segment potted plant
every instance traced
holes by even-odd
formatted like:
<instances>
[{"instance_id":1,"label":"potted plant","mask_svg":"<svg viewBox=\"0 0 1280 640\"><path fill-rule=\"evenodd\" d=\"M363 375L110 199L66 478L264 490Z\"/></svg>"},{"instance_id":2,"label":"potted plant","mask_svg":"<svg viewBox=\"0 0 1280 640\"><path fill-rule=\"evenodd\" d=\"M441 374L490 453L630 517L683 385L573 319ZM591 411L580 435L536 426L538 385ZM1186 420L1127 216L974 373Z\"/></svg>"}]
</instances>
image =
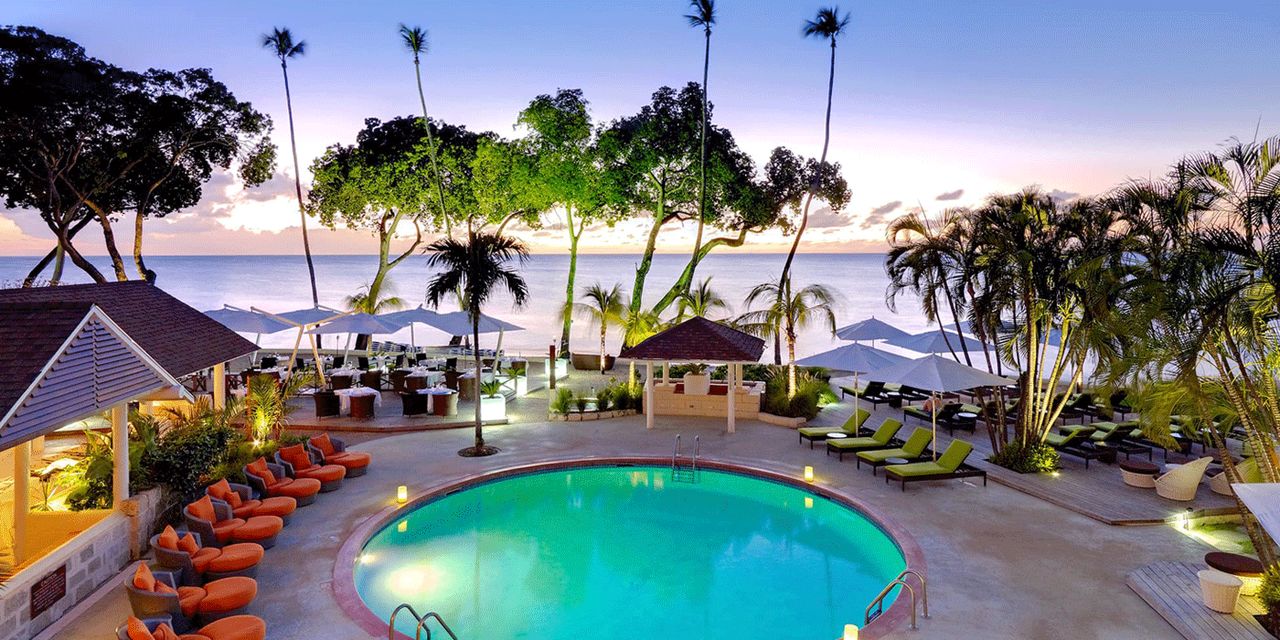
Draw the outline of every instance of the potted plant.
<instances>
[{"instance_id":1,"label":"potted plant","mask_svg":"<svg viewBox=\"0 0 1280 640\"><path fill-rule=\"evenodd\" d=\"M496 379L485 381L480 384L480 402L481 416L483 420L501 420L506 418L506 397L502 391L502 380Z\"/></svg>"},{"instance_id":2,"label":"potted plant","mask_svg":"<svg viewBox=\"0 0 1280 640\"><path fill-rule=\"evenodd\" d=\"M688 365L688 369L683 377L684 393L687 395L707 395L710 391L710 377L707 373L707 365L700 363L693 363Z\"/></svg>"},{"instance_id":3,"label":"potted plant","mask_svg":"<svg viewBox=\"0 0 1280 640\"><path fill-rule=\"evenodd\" d=\"M579 414L585 413L586 409L588 405L588 398L585 396L577 396L575 399L576 406Z\"/></svg>"},{"instance_id":4,"label":"potted plant","mask_svg":"<svg viewBox=\"0 0 1280 640\"><path fill-rule=\"evenodd\" d=\"M1254 616L1257 621L1274 637L1280 638L1280 570L1273 566L1265 570L1262 583L1257 595L1266 613Z\"/></svg>"},{"instance_id":5,"label":"potted plant","mask_svg":"<svg viewBox=\"0 0 1280 640\"><path fill-rule=\"evenodd\" d=\"M551 401L549 409L554 413L566 415L570 412L573 405L574 395L573 391L567 387L559 387Z\"/></svg>"}]
</instances>

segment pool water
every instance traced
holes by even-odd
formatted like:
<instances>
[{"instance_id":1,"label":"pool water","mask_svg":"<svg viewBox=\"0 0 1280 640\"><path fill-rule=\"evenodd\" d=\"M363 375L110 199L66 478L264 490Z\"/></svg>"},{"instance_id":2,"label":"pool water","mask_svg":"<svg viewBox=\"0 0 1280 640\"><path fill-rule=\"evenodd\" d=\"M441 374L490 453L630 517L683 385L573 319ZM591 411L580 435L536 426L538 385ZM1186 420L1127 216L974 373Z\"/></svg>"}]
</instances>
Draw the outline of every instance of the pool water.
<instances>
[{"instance_id":1,"label":"pool water","mask_svg":"<svg viewBox=\"0 0 1280 640\"><path fill-rule=\"evenodd\" d=\"M406 512L368 540L354 571L355 583L367 606L385 620L398 603L409 602L420 612L437 610L462 640L661 638L724 640L746 638L817 640L839 637L845 623L861 623L866 605L906 565L900 550L888 535L857 511L795 487L734 473L700 470L697 482L672 482L670 468L602 466L533 473L477 485ZM412 636L413 624L396 625Z\"/></svg>"}]
</instances>

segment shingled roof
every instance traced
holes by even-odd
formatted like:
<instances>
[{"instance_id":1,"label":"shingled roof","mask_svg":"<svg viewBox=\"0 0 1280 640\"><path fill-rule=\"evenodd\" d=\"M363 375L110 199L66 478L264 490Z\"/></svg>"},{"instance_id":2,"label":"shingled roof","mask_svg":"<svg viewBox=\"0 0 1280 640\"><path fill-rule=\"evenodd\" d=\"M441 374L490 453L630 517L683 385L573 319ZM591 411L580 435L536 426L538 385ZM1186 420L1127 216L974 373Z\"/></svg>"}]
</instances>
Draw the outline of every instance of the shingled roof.
<instances>
[{"instance_id":1,"label":"shingled roof","mask_svg":"<svg viewBox=\"0 0 1280 640\"><path fill-rule=\"evenodd\" d=\"M0 367L0 414L12 406L28 388L88 313L92 305L85 303L47 303L42 305L20 304L0 304L0 344L4 345L5 358Z\"/></svg>"},{"instance_id":2,"label":"shingled roof","mask_svg":"<svg viewBox=\"0 0 1280 640\"><path fill-rule=\"evenodd\" d=\"M639 360L725 363L758 362L766 344L762 339L713 321L698 317L694 317L657 334L621 352L618 357Z\"/></svg>"},{"instance_id":3,"label":"shingled roof","mask_svg":"<svg viewBox=\"0 0 1280 640\"><path fill-rule=\"evenodd\" d=\"M153 285L139 281L49 287L0 289L0 305L15 305L36 309L36 316L6 328L2 343L7 349L29 341L40 342L47 338L44 324L48 323L41 310L60 313L63 308L79 306L81 319L91 305L96 305L159 365L176 379L250 353L257 349L256 345ZM60 345L72 327L56 338ZM37 370L46 364L47 358L37 362ZM6 362L0 368L8 369Z\"/></svg>"}]
</instances>

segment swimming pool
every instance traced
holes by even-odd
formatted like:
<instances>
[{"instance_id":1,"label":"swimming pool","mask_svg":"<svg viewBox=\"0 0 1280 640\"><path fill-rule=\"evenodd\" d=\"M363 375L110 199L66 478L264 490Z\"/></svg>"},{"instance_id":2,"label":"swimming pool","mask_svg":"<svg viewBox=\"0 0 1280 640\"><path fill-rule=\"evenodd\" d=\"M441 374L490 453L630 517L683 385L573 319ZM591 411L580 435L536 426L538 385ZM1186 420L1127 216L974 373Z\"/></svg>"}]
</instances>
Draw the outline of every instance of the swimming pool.
<instances>
[{"instance_id":1,"label":"swimming pool","mask_svg":"<svg viewBox=\"0 0 1280 640\"><path fill-rule=\"evenodd\" d=\"M738 473L701 470L696 482L673 481L670 468L654 466L590 466L529 473L482 483L431 501L398 515L366 542L353 568L354 586L368 608L384 622L398 603L408 602L420 611L437 610L463 640L486 638L586 639L644 637L723 639L750 637L805 640L837 637L846 622L861 623L866 604L905 567L904 555L893 539L860 512L803 489ZM411 633L414 625L405 622L401 630Z\"/></svg>"}]
</instances>

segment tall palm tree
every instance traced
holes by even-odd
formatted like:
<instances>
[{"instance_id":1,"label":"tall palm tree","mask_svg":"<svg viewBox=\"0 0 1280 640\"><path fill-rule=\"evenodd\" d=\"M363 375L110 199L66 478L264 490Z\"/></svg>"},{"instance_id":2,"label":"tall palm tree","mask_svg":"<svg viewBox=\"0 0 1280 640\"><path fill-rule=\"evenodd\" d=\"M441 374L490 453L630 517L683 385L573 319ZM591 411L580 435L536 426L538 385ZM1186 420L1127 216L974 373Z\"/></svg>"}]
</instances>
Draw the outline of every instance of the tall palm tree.
<instances>
[{"instance_id":1,"label":"tall palm tree","mask_svg":"<svg viewBox=\"0 0 1280 640\"><path fill-rule=\"evenodd\" d=\"M436 147L434 141L423 88L420 58L427 53L429 48L427 31L420 27L409 27L401 22L399 32L405 46L413 55L417 85L423 116L423 123L426 130L429 156L432 166L432 170L436 177L436 185L439 204L443 224L447 237L451 237L451 227L449 223L444 194L443 177L439 169Z\"/></svg>"},{"instance_id":2,"label":"tall palm tree","mask_svg":"<svg viewBox=\"0 0 1280 640\"><path fill-rule=\"evenodd\" d=\"M314 266L309 243L307 224L307 217L301 191L301 179L296 144L296 134L292 111L291 98L287 68L287 63L289 59L304 55L306 48L306 42L301 40L295 42L289 28L274 28L272 33L264 35L262 39L262 46L278 57L281 65L285 88L292 154L295 173L295 186L301 221L302 235L314 306L318 306L318 293Z\"/></svg>"},{"instance_id":3,"label":"tall palm tree","mask_svg":"<svg viewBox=\"0 0 1280 640\"><path fill-rule=\"evenodd\" d=\"M654 335L663 328L663 323L658 314L650 310L633 310L628 308L621 322L623 330L623 347L631 347ZM635 385L635 360L630 360L628 368L628 384Z\"/></svg>"},{"instance_id":4,"label":"tall palm tree","mask_svg":"<svg viewBox=\"0 0 1280 640\"><path fill-rule=\"evenodd\" d=\"M677 320L683 319L686 315L696 317L708 318L712 314L718 311L729 312L730 307L727 301L710 286L712 278L708 277L701 281L697 287L681 295Z\"/></svg>"},{"instance_id":5,"label":"tall palm tree","mask_svg":"<svg viewBox=\"0 0 1280 640\"><path fill-rule=\"evenodd\" d=\"M926 317L930 322L937 323L952 357L959 362L960 358L951 342L947 331L942 330L944 323L951 320L957 335L965 335L959 319L965 309L964 286L965 267L962 255L964 238L959 230L968 228L961 222L969 214L967 210L949 209L937 220L932 220L920 212L912 212L893 220L886 233L891 247L886 256L885 266L890 282L886 295L886 302L891 310L895 309L896 299L903 291L909 291L919 298ZM973 366L966 341L961 339L959 347L964 357L964 364ZM943 305L950 312L945 317L941 312Z\"/></svg>"},{"instance_id":6,"label":"tall palm tree","mask_svg":"<svg viewBox=\"0 0 1280 640\"><path fill-rule=\"evenodd\" d=\"M373 315L390 310L400 309L405 305L405 301L394 293L396 288L391 279L385 279L372 295L370 293L373 289L372 284L362 285L359 291L346 297L344 301L349 309Z\"/></svg>"},{"instance_id":7,"label":"tall palm tree","mask_svg":"<svg viewBox=\"0 0 1280 640\"><path fill-rule=\"evenodd\" d=\"M804 37L814 37L829 40L831 52L827 102L824 129L824 141L819 164L825 164L829 150L831 116L833 97L836 47L838 38L845 33L850 21L849 13L841 15L838 7L821 8L813 20L807 20L802 31ZM811 178L811 184L802 209L801 221L786 260L779 283L784 283L788 281L791 266L807 224L810 208L817 186L817 174ZM785 293L780 286L780 293Z\"/></svg>"},{"instance_id":8,"label":"tall palm tree","mask_svg":"<svg viewBox=\"0 0 1280 640\"><path fill-rule=\"evenodd\" d=\"M600 344L599 367L602 374L606 371L606 346L607 332L611 325L622 325L628 304L619 286L615 284L611 289L607 289L597 282L586 289L579 302L567 306L563 311L567 314L576 314L599 326L600 330Z\"/></svg>"},{"instance_id":9,"label":"tall palm tree","mask_svg":"<svg viewBox=\"0 0 1280 640\"><path fill-rule=\"evenodd\" d=\"M704 65L701 89L702 115L700 127L700 182L697 231L690 269L690 283L694 271L698 264L703 237L706 217L707 155L706 133L709 119L708 96L709 64L709 56L712 27L716 21L714 0L689 0L691 13L684 15L690 27L703 29L704 37Z\"/></svg>"},{"instance_id":10,"label":"tall palm tree","mask_svg":"<svg viewBox=\"0 0 1280 640\"><path fill-rule=\"evenodd\" d=\"M440 270L428 283L426 297L427 303L437 308L442 300L454 297L460 289L463 293L465 309L471 319L476 381L476 397L474 418L475 436L474 446L458 452L465 457L496 454L497 449L485 445L482 430L479 385L483 380L481 355L478 348L479 326L482 309L501 288L511 296L515 308L522 308L529 299L528 285L517 269L510 267L512 260L521 265L528 259L528 249L518 239L493 233L470 231L466 241L446 237L431 243L427 248L429 267Z\"/></svg>"},{"instance_id":11,"label":"tall palm tree","mask_svg":"<svg viewBox=\"0 0 1280 640\"><path fill-rule=\"evenodd\" d=\"M788 397L794 396L796 386L795 357L795 344L800 331L819 322L833 337L835 335L834 294L827 288L821 285L809 285L792 294L789 280L784 286L774 282L765 282L753 288L746 298L746 303L749 307L762 300L770 301L766 307L745 313L734 322L740 329L761 337L779 336L786 341L788 357Z\"/></svg>"}]
</instances>

